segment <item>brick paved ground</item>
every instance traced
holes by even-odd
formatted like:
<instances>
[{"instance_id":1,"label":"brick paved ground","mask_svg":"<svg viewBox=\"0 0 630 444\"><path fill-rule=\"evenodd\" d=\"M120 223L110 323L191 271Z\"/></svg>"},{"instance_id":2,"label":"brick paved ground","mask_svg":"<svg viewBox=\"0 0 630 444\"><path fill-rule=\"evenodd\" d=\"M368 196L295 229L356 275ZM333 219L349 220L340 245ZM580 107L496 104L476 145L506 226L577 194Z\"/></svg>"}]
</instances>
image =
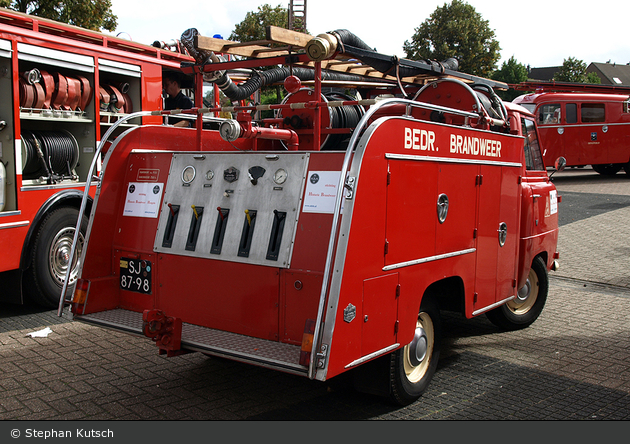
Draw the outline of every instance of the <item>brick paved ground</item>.
<instances>
[{"instance_id":1,"label":"brick paved ground","mask_svg":"<svg viewBox=\"0 0 630 444\"><path fill-rule=\"evenodd\" d=\"M174 358L159 357L154 346L146 340L58 318L55 312L0 306L0 420L100 420L107 419L230 420L237 419L264 420L449 419L454 420L498 419L630 419L630 270L626 244L630 207L623 206L562 226L560 239L561 269L552 276L548 304L537 322L520 332L500 332L482 316L471 321L450 314L444 319L445 340L438 370L427 392L418 402L404 408L390 406L379 399L337 387L330 391L324 383L195 353ZM556 184L561 192L630 196L630 181L621 174L612 179L590 177L592 172L571 170L557 175ZM54 331L46 338L30 338L26 334L48 326Z\"/></svg>"}]
</instances>

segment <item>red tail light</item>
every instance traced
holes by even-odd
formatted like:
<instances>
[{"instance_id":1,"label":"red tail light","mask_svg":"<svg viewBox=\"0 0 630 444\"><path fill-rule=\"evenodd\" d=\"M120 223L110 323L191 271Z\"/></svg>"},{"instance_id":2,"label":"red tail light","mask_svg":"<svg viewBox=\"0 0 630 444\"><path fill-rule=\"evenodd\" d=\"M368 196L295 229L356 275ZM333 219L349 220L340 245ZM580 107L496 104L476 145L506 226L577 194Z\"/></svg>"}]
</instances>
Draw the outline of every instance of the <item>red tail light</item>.
<instances>
[{"instance_id":1,"label":"red tail light","mask_svg":"<svg viewBox=\"0 0 630 444\"><path fill-rule=\"evenodd\" d=\"M313 346L313 342L315 325L315 321L311 319L306 319L302 342L300 356L299 364L303 366L308 366L310 363L311 355Z\"/></svg>"},{"instance_id":2,"label":"red tail light","mask_svg":"<svg viewBox=\"0 0 630 444\"><path fill-rule=\"evenodd\" d=\"M83 314L89 291L90 285L90 281L83 279L78 279L76 285L73 296L71 308L73 314Z\"/></svg>"}]
</instances>

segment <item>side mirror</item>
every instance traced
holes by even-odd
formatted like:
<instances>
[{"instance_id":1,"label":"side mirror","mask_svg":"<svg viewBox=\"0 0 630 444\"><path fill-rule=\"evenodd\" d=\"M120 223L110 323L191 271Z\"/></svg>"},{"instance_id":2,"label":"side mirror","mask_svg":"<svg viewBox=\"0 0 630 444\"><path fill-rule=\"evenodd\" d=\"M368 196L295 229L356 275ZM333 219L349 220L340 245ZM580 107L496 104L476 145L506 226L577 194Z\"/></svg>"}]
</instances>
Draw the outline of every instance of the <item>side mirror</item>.
<instances>
[{"instance_id":1,"label":"side mirror","mask_svg":"<svg viewBox=\"0 0 630 444\"><path fill-rule=\"evenodd\" d=\"M554 165L556 171L563 171L566 165L566 159L562 156L561 156L557 158Z\"/></svg>"},{"instance_id":2,"label":"side mirror","mask_svg":"<svg viewBox=\"0 0 630 444\"><path fill-rule=\"evenodd\" d=\"M554 166L555 170L550 174L549 179L552 180L552 177L555 172L563 171L566 165L566 159L562 156L561 156L556 159Z\"/></svg>"}]
</instances>

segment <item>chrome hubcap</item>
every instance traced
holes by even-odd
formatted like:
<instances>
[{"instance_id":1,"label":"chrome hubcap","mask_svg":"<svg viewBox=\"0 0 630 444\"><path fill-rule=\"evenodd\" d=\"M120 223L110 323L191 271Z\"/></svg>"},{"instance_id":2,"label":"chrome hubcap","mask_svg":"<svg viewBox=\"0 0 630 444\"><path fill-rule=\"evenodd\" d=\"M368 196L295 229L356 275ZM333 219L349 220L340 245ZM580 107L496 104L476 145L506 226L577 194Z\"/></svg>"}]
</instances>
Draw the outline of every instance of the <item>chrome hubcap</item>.
<instances>
[{"instance_id":1,"label":"chrome hubcap","mask_svg":"<svg viewBox=\"0 0 630 444\"><path fill-rule=\"evenodd\" d=\"M53 241L49 253L49 270L53 278L59 285L63 285L68 269L71 269L69 284L73 284L76 280L77 276L77 266L81 253L84 239L83 235L79 235L77 250L74 255L72 267L71 268L69 262L75 230L74 228L66 227L58 232Z\"/></svg>"},{"instance_id":2,"label":"chrome hubcap","mask_svg":"<svg viewBox=\"0 0 630 444\"><path fill-rule=\"evenodd\" d=\"M525 284L522 288L518 290L517 297L518 301L524 302L529 296L531 292L531 285L529 277L528 278Z\"/></svg>"},{"instance_id":3,"label":"chrome hubcap","mask_svg":"<svg viewBox=\"0 0 630 444\"><path fill-rule=\"evenodd\" d=\"M409 358L412 365L416 366L422 363L426 356L427 350L427 337L424 330L421 326L416 328L414 338L409 345Z\"/></svg>"},{"instance_id":4,"label":"chrome hubcap","mask_svg":"<svg viewBox=\"0 0 630 444\"><path fill-rule=\"evenodd\" d=\"M409 344L404 347L403 354L404 358L403 362L405 374L407 378L411 383L415 383L421 380L426 374L429 368L434 345L434 336L433 323L429 314L425 312L419 314L413 339Z\"/></svg>"}]
</instances>

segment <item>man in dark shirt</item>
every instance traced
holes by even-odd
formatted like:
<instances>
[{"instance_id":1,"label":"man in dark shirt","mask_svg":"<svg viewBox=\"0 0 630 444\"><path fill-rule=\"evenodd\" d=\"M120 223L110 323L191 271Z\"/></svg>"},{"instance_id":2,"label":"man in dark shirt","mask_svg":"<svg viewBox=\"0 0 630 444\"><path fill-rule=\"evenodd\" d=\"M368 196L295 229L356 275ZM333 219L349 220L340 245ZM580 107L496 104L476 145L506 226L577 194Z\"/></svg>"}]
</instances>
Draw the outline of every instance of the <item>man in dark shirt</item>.
<instances>
[{"instance_id":1,"label":"man in dark shirt","mask_svg":"<svg viewBox=\"0 0 630 444\"><path fill-rule=\"evenodd\" d=\"M190 98L183 94L181 90L181 80L173 73L165 72L163 75L163 90L166 95L168 95L165 100L165 110L180 109L189 109L193 107L193 103ZM185 119L180 119L168 116L168 122L174 126L181 127L190 127L190 121Z\"/></svg>"}]
</instances>

